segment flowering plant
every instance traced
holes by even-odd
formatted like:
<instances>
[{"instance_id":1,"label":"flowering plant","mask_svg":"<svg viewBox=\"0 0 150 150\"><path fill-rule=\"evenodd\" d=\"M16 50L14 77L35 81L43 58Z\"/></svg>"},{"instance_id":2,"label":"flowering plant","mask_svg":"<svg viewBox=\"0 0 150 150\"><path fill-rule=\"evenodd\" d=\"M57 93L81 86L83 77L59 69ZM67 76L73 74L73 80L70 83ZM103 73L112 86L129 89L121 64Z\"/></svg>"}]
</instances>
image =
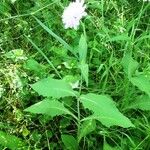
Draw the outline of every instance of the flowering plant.
<instances>
[{"instance_id":1,"label":"flowering plant","mask_svg":"<svg viewBox=\"0 0 150 150\"><path fill-rule=\"evenodd\" d=\"M71 2L68 6L68 7L65 8L62 16L62 20L66 29L68 28L72 28L77 29L77 28L79 25L80 21L83 17L87 15L86 11L85 13L86 5L84 5L84 0L76 0L75 2Z\"/></svg>"}]
</instances>

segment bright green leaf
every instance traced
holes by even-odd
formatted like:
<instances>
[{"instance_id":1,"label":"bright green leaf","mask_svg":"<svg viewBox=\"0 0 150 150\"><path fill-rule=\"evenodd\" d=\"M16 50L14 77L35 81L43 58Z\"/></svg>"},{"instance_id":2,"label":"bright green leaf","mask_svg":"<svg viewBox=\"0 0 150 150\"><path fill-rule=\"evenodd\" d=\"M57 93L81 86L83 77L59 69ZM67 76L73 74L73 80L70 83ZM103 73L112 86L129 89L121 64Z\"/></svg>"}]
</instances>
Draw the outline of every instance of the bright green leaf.
<instances>
[{"instance_id":1,"label":"bright green leaf","mask_svg":"<svg viewBox=\"0 0 150 150\"><path fill-rule=\"evenodd\" d=\"M124 69L124 71L128 76L130 79L135 72L138 66L138 62L133 59L129 53L128 53L126 54L125 55L122 60L122 62L121 62Z\"/></svg>"},{"instance_id":2,"label":"bright green leaf","mask_svg":"<svg viewBox=\"0 0 150 150\"><path fill-rule=\"evenodd\" d=\"M67 135L63 134L61 137L63 142L65 146L65 150L78 150L78 145L76 140L73 136L69 135Z\"/></svg>"},{"instance_id":3,"label":"bright green leaf","mask_svg":"<svg viewBox=\"0 0 150 150\"><path fill-rule=\"evenodd\" d=\"M95 130L96 126L96 124L95 120L88 120L84 121L81 125L79 133L78 140L79 141L84 137L90 133Z\"/></svg>"},{"instance_id":4,"label":"bright green leaf","mask_svg":"<svg viewBox=\"0 0 150 150\"><path fill-rule=\"evenodd\" d=\"M19 138L13 135L10 135L2 131L0 131L0 145L1 145L10 149L13 150L21 149L23 150L27 149L24 147L26 147L25 143Z\"/></svg>"},{"instance_id":5,"label":"bright green leaf","mask_svg":"<svg viewBox=\"0 0 150 150\"><path fill-rule=\"evenodd\" d=\"M25 110L25 111L37 114L42 114L49 115L49 116L53 117L64 114L70 114L69 110L64 107L63 104L58 101L54 100L53 100L46 99L42 101L35 104L31 106L26 109Z\"/></svg>"},{"instance_id":6,"label":"bright green leaf","mask_svg":"<svg viewBox=\"0 0 150 150\"><path fill-rule=\"evenodd\" d=\"M93 115L87 118L86 118L82 120L95 119L99 120L102 124L108 127L115 125L120 126L126 128L130 127L134 127L130 120L121 113L119 111L116 107L115 104L112 99L104 95L98 95L90 93L86 95L81 95L80 99L83 104L84 107L92 111L93 113Z\"/></svg>"},{"instance_id":7,"label":"bright green leaf","mask_svg":"<svg viewBox=\"0 0 150 150\"><path fill-rule=\"evenodd\" d=\"M149 95L150 98L150 80L148 79L149 78L143 75L140 75L136 77L132 77L130 80L132 84L136 86L142 91Z\"/></svg>"},{"instance_id":8,"label":"bright green leaf","mask_svg":"<svg viewBox=\"0 0 150 150\"><path fill-rule=\"evenodd\" d=\"M38 91L38 94L43 96L48 97L59 98L69 96L76 96L76 92L72 90L71 86L69 84L62 80L59 80L50 78L46 78L44 79L43 79L39 81L31 86L37 93Z\"/></svg>"},{"instance_id":9,"label":"bright green leaf","mask_svg":"<svg viewBox=\"0 0 150 150\"><path fill-rule=\"evenodd\" d=\"M32 59L28 59L25 65L25 69L26 68L32 71L39 73L42 71L44 71L44 67L43 69L42 65L39 64L36 60Z\"/></svg>"},{"instance_id":10,"label":"bright green leaf","mask_svg":"<svg viewBox=\"0 0 150 150\"><path fill-rule=\"evenodd\" d=\"M82 63L79 65L79 67L81 70L81 72L82 76L86 83L86 86L88 86L88 76L89 68L88 64Z\"/></svg>"},{"instance_id":11,"label":"bright green leaf","mask_svg":"<svg viewBox=\"0 0 150 150\"><path fill-rule=\"evenodd\" d=\"M85 63L86 62L87 50L87 46L86 37L82 34L80 39L78 48L79 54L80 62L84 62Z\"/></svg>"}]
</instances>

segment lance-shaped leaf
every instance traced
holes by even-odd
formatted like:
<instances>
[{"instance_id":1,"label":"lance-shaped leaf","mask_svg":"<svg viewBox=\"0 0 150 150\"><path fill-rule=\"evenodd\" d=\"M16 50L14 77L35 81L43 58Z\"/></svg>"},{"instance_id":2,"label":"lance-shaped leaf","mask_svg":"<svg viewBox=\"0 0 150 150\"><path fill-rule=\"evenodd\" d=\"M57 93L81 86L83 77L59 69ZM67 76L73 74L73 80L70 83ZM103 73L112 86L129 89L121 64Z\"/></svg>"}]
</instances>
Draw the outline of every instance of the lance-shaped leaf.
<instances>
[{"instance_id":1,"label":"lance-shaped leaf","mask_svg":"<svg viewBox=\"0 0 150 150\"><path fill-rule=\"evenodd\" d=\"M80 99L83 104L84 107L92 111L93 113L93 115L89 117L84 119L84 120L89 119L95 119L99 120L102 124L108 127L115 125L120 126L126 128L130 127L134 127L134 126L129 119L122 114L116 107L115 104L112 99L104 95L98 95L90 93L86 95L81 95Z\"/></svg>"},{"instance_id":2,"label":"lance-shaped leaf","mask_svg":"<svg viewBox=\"0 0 150 150\"><path fill-rule=\"evenodd\" d=\"M62 80L59 80L50 78L46 78L44 79L43 79L39 81L31 86L37 93L38 91L38 94L43 96L48 97L59 98L69 96L76 96L77 92L73 91L73 90L69 84Z\"/></svg>"},{"instance_id":3,"label":"lance-shaped leaf","mask_svg":"<svg viewBox=\"0 0 150 150\"><path fill-rule=\"evenodd\" d=\"M82 34L80 39L78 48L79 54L79 56L80 62L84 62L85 63L86 62L87 50L87 44L85 35Z\"/></svg>"}]
</instances>

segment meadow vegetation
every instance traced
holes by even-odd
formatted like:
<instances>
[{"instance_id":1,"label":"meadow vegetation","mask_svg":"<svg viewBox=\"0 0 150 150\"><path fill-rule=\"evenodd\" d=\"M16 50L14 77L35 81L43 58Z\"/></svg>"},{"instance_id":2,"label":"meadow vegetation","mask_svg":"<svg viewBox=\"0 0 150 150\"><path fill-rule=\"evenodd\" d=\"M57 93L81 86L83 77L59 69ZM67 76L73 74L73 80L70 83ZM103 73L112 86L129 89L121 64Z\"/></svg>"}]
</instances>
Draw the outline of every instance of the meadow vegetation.
<instances>
[{"instance_id":1,"label":"meadow vegetation","mask_svg":"<svg viewBox=\"0 0 150 150\"><path fill-rule=\"evenodd\" d=\"M67 0L62 1L58 0L1 0L0 3L0 149L25 150L40 150L44 149L55 150L78 150L102 150L150 150L150 2L139 0L85 0L87 15L81 21L77 30L73 29L65 29L61 18L64 8L71 2Z\"/></svg>"}]
</instances>

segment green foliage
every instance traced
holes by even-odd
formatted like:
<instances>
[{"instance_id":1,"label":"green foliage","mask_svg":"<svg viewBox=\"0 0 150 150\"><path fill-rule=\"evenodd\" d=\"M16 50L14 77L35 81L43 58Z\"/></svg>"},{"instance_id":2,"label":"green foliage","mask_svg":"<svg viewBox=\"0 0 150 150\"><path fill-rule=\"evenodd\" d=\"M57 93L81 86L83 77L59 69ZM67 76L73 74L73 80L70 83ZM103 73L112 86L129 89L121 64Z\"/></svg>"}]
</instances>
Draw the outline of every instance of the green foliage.
<instances>
[{"instance_id":1,"label":"green foliage","mask_svg":"<svg viewBox=\"0 0 150 150\"><path fill-rule=\"evenodd\" d=\"M63 105L63 104L58 101L54 100L52 100L46 99L42 101L35 104L31 106L24 110L32 113L41 114L50 115L52 117L59 115L67 114L71 114L70 113Z\"/></svg>"},{"instance_id":2,"label":"green foliage","mask_svg":"<svg viewBox=\"0 0 150 150\"><path fill-rule=\"evenodd\" d=\"M80 38L80 39L78 47L79 55L80 62L84 62L85 63L86 62L87 52L87 44L85 35L82 34Z\"/></svg>"},{"instance_id":3,"label":"green foliage","mask_svg":"<svg viewBox=\"0 0 150 150\"><path fill-rule=\"evenodd\" d=\"M26 57L24 55L24 51L21 49L15 49L13 50L12 50L5 54L6 58L12 59L12 60L16 62L22 60L26 60Z\"/></svg>"},{"instance_id":4,"label":"green foliage","mask_svg":"<svg viewBox=\"0 0 150 150\"><path fill-rule=\"evenodd\" d=\"M62 78L61 77L59 73L53 64L44 53L31 39L29 37L25 36L28 40L34 47L35 49L36 47L36 49L46 60L49 64L54 70L55 72L58 76L58 77Z\"/></svg>"},{"instance_id":5,"label":"green foliage","mask_svg":"<svg viewBox=\"0 0 150 150\"><path fill-rule=\"evenodd\" d=\"M87 64L83 62L82 61L80 65L79 66L79 67L81 70L81 72L82 76L86 83L86 86L88 86L88 78L89 68L88 64Z\"/></svg>"},{"instance_id":6,"label":"green foliage","mask_svg":"<svg viewBox=\"0 0 150 150\"><path fill-rule=\"evenodd\" d=\"M43 149L77 149L82 150L94 149L111 150L115 149L120 150L136 149L150 150L150 103L150 62L149 64L150 56L150 33L150 21L149 17L150 5L149 1L132 1L126 0L115 1L111 0L107 1L90 0L85 2L87 15L81 21L77 30L71 29L65 29L61 17L64 10L71 1L49 0L30 0L26 1L22 0L1 0L0 5L0 88L0 149L32 149L38 150ZM131 122L128 118L132 119L133 125ZM130 128L135 125L136 128Z\"/></svg>"},{"instance_id":7,"label":"green foliage","mask_svg":"<svg viewBox=\"0 0 150 150\"><path fill-rule=\"evenodd\" d=\"M118 148L116 147L112 147L105 141L103 146L103 150L118 150Z\"/></svg>"},{"instance_id":8,"label":"green foliage","mask_svg":"<svg viewBox=\"0 0 150 150\"><path fill-rule=\"evenodd\" d=\"M61 135L61 138L65 146L64 150L78 150L78 145L76 140L72 135L68 135L65 134Z\"/></svg>"},{"instance_id":9,"label":"green foliage","mask_svg":"<svg viewBox=\"0 0 150 150\"><path fill-rule=\"evenodd\" d=\"M85 121L82 123L79 131L78 139L79 143L81 139L89 134L96 129L96 124L95 120L88 120L86 121Z\"/></svg>"},{"instance_id":10,"label":"green foliage","mask_svg":"<svg viewBox=\"0 0 150 150\"><path fill-rule=\"evenodd\" d=\"M130 41L130 37L126 34L121 34L123 35L118 35L110 38L108 41L110 42L117 41L115 42L124 41Z\"/></svg>"},{"instance_id":11,"label":"green foliage","mask_svg":"<svg viewBox=\"0 0 150 150\"><path fill-rule=\"evenodd\" d=\"M131 78L134 74L138 66L138 62L136 61L132 58L130 53L129 53L125 54L125 55L122 60L122 65L124 69L124 71L128 76L128 78Z\"/></svg>"},{"instance_id":12,"label":"green foliage","mask_svg":"<svg viewBox=\"0 0 150 150\"><path fill-rule=\"evenodd\" d=\"M8 4L3 2L0 2L0 14L8 16L6 15L9 15L10 8Z\"/></svg>"},{"instance_id":13,"label":"green foliage","mask_svg":"<svg viewBox=\"0 0 150 150\"><path fill-rule=\"evenodd\" d=\"M150 110L150 97L147 95L143 95L139 97L134 101L134 102L130 104L129 108L138 109L145 110L149 111L147 110Z\"/></svg>"},{"instance_id":14,"label":"green foliage","mask_svg":"<svg viewBox=\"0 0 150 150\"><path fill-rule=\"evenodd\" d=\"M44 96L48 97L59 98L69 96L77 96L77 92L73 91L70 85L69 84L62 80L53 79L49 77L50 78L46 78L39 81L31 86L37 93L38 91L38 94Z\"/></svg>"},{"instance_id":15,"label":"green foliage","mask_svg":"<svg viewBox=\"0 0 150 150\"><path fill-rule=\"evenodd\" d=\"M76 55L73 50L73 48L66 43L61 37L56 35L53 31L43 24L38 18L34 17L39 24L39 26L40 24L42 28L46 31L57 40L68 50L73 54L76 56Z\"/></svg>"},{"instance_id":16,"label":"green foliage","mask_svg":"<svg viewBox=\"0 0 150 150\"><path fill-rule=\"evenodd\" d=\"M81 70L81 72L82 76L86 83L86 86L88 86L88 79L89 67L87 63L86 64L87 50L87 44L85 35L82 34L80 38L78 47L79 55L79 59L80 63L79 67Z\"/></svg>"},{"instance_id":17,"label":"green foliage","mask_svg":"<svg viewBox=\"0 0 150 150\"><path fill-rule=\"evenodd\" d=\"M132 84L136 86L142 91L149 95L150 98L150 80L148 79L149 78L143 75L138 75L140 76L133 77L129 80L133 83Z\"/></svg>"},{"instance_id":18,"label":"green foliage","mask_svg":"<svg viewBox=\"0 0 150 150\"><path fill-rule=\"evenodd\" d=\"M12 135L10 135L2 131L0 131L0 145L3 145L1 146L6 147L12 150L20 149L25 150L26 149L26 145L25 142L24 142L19 138Z\"/></svg>"},{"instance_id":19,"label":"green foliage","mask_svg":"<svg viewBox=\"0 0 150 150\"><path fill-rule=\"evenodd\" d=\"M42 76L42 74L46 73L45 70L44 66L43 66L36 61L37 60L32 59L28 59L24 66L24 68L30 71L39 76Z\"/></svg>"},{"instance_id":20,"label":"green foliage","mask_svg":"<svg viewBox=\"0 0 150 150\"><path fill-rule=\"evenodd\" d=\"M29 61L28 59L25 65L25 67L31 71L38 72L38 73L42 71L43 69L43 68L37 61L33 59L29 59Z\"/></svg>"},{"instance_id":21,"label":"green foliage","mask_svg":"<svg viewBox=\"0 0 150 150\"><path fill-rule=\"evenodd\" d=\"M108 96L102 95L98 95L90 93L86 95L81 95L80 99L83 104L84 107L87 108L93 112L93 115L84 119L96 119L100 121L103 124L108 127L115 125L117 125L126 128L130 127L134 127L134 126L129 119L119 112L119 111L116 107L114 102Z\"/></svg>"}]
</instances>

